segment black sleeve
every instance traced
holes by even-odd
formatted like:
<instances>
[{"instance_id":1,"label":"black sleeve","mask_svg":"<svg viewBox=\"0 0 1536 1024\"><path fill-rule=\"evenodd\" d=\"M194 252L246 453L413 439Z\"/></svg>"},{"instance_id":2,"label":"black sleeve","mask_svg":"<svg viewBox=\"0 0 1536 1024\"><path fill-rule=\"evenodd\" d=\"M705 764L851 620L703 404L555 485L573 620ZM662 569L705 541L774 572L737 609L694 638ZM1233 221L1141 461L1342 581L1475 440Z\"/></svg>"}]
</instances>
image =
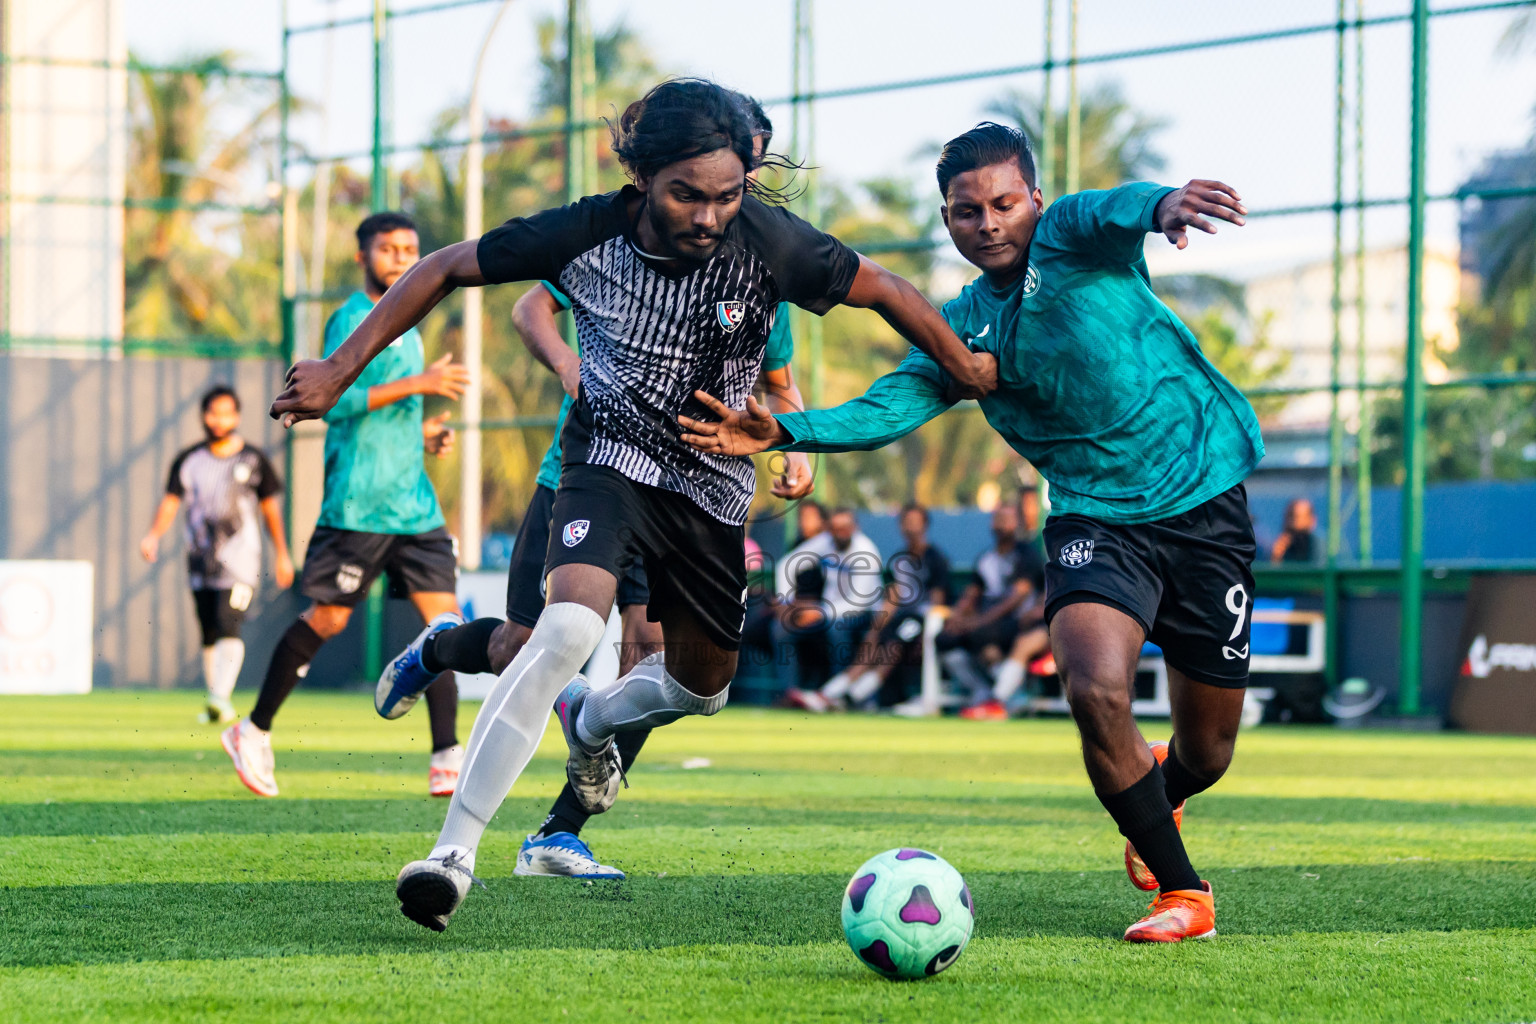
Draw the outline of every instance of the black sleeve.
<instances>
[{"instance_id":1,"label":"black sleeve","mask_svg":"<svg viewBox=\"0 0 1536 1024\"><path fill-rule=\"evenodd\" d=\"M956 597L953 586L950 563L945 554L936 547L931 547L929 553L932 563L932 568L929 574L930 597L933 590L942 588L947 603L953 603Z\"/></svg>"},{"instance_id":2,"label":"black sleeve","mask_svg":"<svg viewBox=\"0 0 1536 1024\"><path fill-rule=\"evenodd\" d=\"M181 479L181 469L188 456L203 446L199 444L190 447L180 452L172 462L169 472L166 487L166 493L182 499L185 495L185 488Z\"/></svg>"},{"instance_id":3,"label":"black sleeve","mask_svg":"<svg viewBox=\"0 0 1536 1024\"><path fill-rule=\"evenodd\" d=\"M282 488L282 483L272 463L260 449L252 448L257 460L257 477L253 483L256 494L259 500L264 500L281 492Z\"/></svg>"},{"instance_id":4,"label":"black sleeve","mask_svg":"<svg viewBox=\"0 0 1536 1024\"><path fill-rule=\"evenodd\" d=\"M510 220L482 236L477 247L479 269L489 284L518 281L545 280L556 282L567 263L604 241L623 232L622 192L584 198L573 204Z\"/></svg>"},{"instance_id":5,"label":"black sleeve","mask_svg":"<svg viewBox=\"0 0 1536 1024\"><path fill-rule=\"evenodd\" d=\"M858 255L838 239L823 232L781 207L765 204L749 196L743 200L740 215L742 244L768 265L783 299L818 314L824 314L846 298L859 266Z\"/></svg>"}]
</instances>

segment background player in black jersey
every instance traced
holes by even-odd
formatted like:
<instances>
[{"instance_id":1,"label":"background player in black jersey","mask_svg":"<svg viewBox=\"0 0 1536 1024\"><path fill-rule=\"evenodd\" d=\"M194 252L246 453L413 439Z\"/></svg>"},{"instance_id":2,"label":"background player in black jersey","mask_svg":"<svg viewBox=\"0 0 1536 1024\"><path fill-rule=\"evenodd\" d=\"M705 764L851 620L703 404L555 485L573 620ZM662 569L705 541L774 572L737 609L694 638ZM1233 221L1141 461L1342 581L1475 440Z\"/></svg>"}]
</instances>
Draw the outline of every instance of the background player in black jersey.
<instances>
[{"instance_id":1,"label":"background player in black jersey","mask_svg":"<svg viewBox=\"0 0 1536 1024\"><path fill-rule=\"evenodd\" d=\"M571 299L582 342L581 395L564 431L564 467L552 519L546 606L532 635L493 689L475 722L460 783L437 844L427 859L406 865L396 883L404 914L425 926L442 930L470 887L475 851L488 823L537 747L553 700L570 750L567 775L583 805L595 813L611 805L620 783L614 734L720 710L736 666L747 593L743 524L756 477L749 459L701 455L680 439L677 416L703 412L694 392L724 393L728 402L751 405L777 303L785 299L820 314L839 304L871 308L951 374L961 394L983 395L997 384L995 359L971 353L916 289L788 212L750 196L754 123L737 95L705 80L675 80L658 85L613 124L614 150L635 183L617 192L510 222L481 238L444 248L403 276L344 344L324 360L297 363L271 412L286 423L322 415L383 348L457 287L523 280L551 280ZM665 664L644 663L611 688L594 693L575 675L600 640L619 579L637 557L644 561L651 590L649 613L663 624Z\"/></svg>"},{"instance_id":2,"label":"background player in black jersey","mask_svg":"<svg viewBox=\"0 0 1536 1024\"><path fill-rule=\"evenodd\" d=\"M239 434L240 407L237 395L227 386L215 386L202 397L201 410L206 439L178 453L169 471L167 486L150 528L139 544L142 556L151 564L158 559L160 542L185 503L188 575L201 632L203 672L207 695L201 721L228 722L237 717L231 699L245 655L241 631L245 614L258 586L261 564L261 540L256 518L259 509L274 546L274 574L281 590L292 585L294 574L277 497L282 485L269 460L259 449L249 446Z\"/></svg>"}]
</instances>

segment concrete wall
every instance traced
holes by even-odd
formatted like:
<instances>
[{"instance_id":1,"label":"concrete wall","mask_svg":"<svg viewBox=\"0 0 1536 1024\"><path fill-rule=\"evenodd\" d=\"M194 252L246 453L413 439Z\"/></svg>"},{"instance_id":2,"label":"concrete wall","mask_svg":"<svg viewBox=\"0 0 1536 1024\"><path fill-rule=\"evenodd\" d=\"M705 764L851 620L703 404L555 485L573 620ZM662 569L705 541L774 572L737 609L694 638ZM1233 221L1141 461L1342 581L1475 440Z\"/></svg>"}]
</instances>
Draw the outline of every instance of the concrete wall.
<instances>
[{"instance_id":1,"label":"concrete wall","mask_svg":"<svg viewBox=\"0 0 1536 1024\"><path fill-rule=\"evenodd\" d=\"M199 677L198 635L187 590L181 525L166 538L158 564L144 564L136 549L163 491L168 467L177 450L202 438L198 403L203 392L215 383L231 383L243 397L243 435L270 456L282 474L285 455L281 428L264 414L284 370L276 361L144 360L79 360L0 355L0 421L6 433L0 447L0 553L6 558L80 558L95 563L95 685L195 685ZM251 616L260 622L269 617L275 589L269 571Z\"/></svg>"}]
</instances>

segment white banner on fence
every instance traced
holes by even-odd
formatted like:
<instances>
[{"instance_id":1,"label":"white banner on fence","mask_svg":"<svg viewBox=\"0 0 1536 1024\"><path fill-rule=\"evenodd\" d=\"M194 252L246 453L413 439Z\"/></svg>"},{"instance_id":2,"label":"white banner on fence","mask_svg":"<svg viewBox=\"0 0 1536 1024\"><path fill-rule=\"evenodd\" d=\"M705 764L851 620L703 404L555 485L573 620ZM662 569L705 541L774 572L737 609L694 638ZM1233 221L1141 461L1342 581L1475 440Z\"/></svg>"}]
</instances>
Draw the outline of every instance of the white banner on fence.
<instances>
[{"instance_id":1,"label":"white banner on fence","mask_svg":"<svg viewBox=\"0 0 1536 1024\"><path fill-rule=\"evenodd\" d=\"M0 694L65 694L90 693L92 680L93 596L93 564L87 561L0 561Z\"/></svg>"}]
</instances>

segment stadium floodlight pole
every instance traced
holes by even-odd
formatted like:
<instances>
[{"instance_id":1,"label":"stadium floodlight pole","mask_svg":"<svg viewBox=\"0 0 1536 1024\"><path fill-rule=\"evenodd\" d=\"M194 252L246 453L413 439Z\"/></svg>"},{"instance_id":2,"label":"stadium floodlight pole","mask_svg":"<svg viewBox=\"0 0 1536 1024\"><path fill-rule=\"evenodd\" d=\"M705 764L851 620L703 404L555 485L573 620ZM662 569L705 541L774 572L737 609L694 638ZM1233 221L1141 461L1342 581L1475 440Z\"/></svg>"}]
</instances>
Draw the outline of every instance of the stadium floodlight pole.
<instances>
[{"instance_id":1,"label":"stadium floodlight pole","mask_svg":"<svg viewBox=\"0 0 1536 1024\"><path fill-rule=\"evenodd\" d=\"M1079 13L1079 0L1070 0L1069 12L1068 41L1069 52L1067 134L1064 194L1072 194L1080 189L1081 159L1080 147L1081 139L1081 108L1079 88L1078 35Z\"/></svg>"},{"instance_id":2,"label":"stadium floodlight pole","mask_svg":"<svg viewBox=\"0 0 1536 1024\"><path fill-rule=\"evenodd\" d=\"M460 460L460 560L462 568L472 571L480 568L482 541L482 489L483 297L481 288L464 289L463 361L469 371L469 381L462 400L464 423ZM479 237L483 231L484 153L483 133L484 121L481 97L481 78L489 46L512 0L502 0L485 34L474 66L467 112L470 139L466 155L464 204L465 210L464 235L466 240Z\"/></svg>"},{"instance_id":3,"label":"stadium floodlight pole","mask_svg":"<svg viewBox=\"0 0 1536 1024\"><path fill-rule=\"evenodd\" d=\"M1373 559L1372 487L1373 395L1365 386L1368 372L1366 285L1366 218L1365 207L1366 183L1364 166L1365 150L1365 77L1364 0L1355 0L1355 157L1357 203L1356 208L1356 362L1358 422L1357 435L1357 498L1358 558L1362 565L1369 565Z\"/></svg>"},{"instance_id":4,"label":"stadium floodlight pole","mask_svg":"<svg viewBox=\"0 0 1536 1024\"><path fill-rule=\"evenodd\" d=\"M289 83L288 79L290 47L289 2L283 0L280 14L282 23L281 46L281 70L278 81L279 103L279 129L277 163L279 188L283 191L284 201L281 207L280 233L284 243L280 249L281 275L280 313L282 339L281 357L285 368L294 361L296 352L296 267L292 265L294 253L289 246L290 230L296 235L296 211L290 210L287 176L289 149ZM294 436L292 431L284 431L284 478L290 485L283 488L283 517L286 536L295 537L293 485L294 473Z\"/></svg>"},{"instance_id":5,"label":"stadium floodlight pole","mask_svg":"<svg viewBox=\"0 0 1536 1024\"><path fill-rule=\"evenodd\" d=\"M795 163L803 165L804 184L799 198L800 214L811 224L819 226L819 203L816 186L818 177L814 165L815 137L813 0L795 0L792 69L792 155ZM820 317L799 310L797 314L809 369L809 403L813 408L824 405L825 370L823 356L823 325Z\"/></svg>"},{"instance_id":6,"label":"stadium floodlight pole","mask_svg":"<svg viewBox=\"0 0 1536 1024\"><path fill-rule=\"evenodd\" d=\"M1397 710L1406 717L1420 714L1422 596L1423 592L1423 513L1426 459L1425 444L1425 384L1422 331L1426 137L1428 0L1413 0L1412 61L1407 312L1403 430L1405 476L1402 503L1402 545L1400 575L1400 681Z\"/></svg>"},{"instance_id":7,"label":"stadium floodlight pole","mask_svg":"<svg viewBox=\"0 0 1536 1024\"><path fill-rule=\"evenodd\" d=\"M1346 0L1337 0L1338 23L1335 35L1336 69L1334 116L1334 194L1330 318L1331 323L1330 372L1329 454L1327 488L1328 514L1325 563L1325 680L1330 687L1338 682L1338 625L1340 601L1338 567L1343 529L1343 422L1340 405L1341 399L1342 331L1344 140L1345 114Z\"/></svg>"},{"instance_id":8,"label":"stadium floodlight pole","mask_svg":"<svg viewBox=\"0 0 1536 1024\"><path fill-rule=\"evenodd\" d=\"M586 162L582 155L585 133L581 120L581 112L585 107L584 95L586 80L582 71L584 43L582 32L583 25L582 0L567 0L566 11L566 78L567 96L563 131L565 151L564 168L566 203L575 203L589 191L585 180ZM563 331L567 343L573 350L579 347L574 315L564 318Z\"/></svg>"},{"instance_id":9,"label":"stadium floodlight pole","mask_svg":"<svg viewBox=\"0 0 1536 1024\"><path fill-rule=\"evenodd\" d=\"M387 182L384 158L383 126L384 62L384 49L388 20L387 0L374 0L373 27L373 115L371 169L371 211L377 212L387 208Z\"/></svg>"}]
</instances>

